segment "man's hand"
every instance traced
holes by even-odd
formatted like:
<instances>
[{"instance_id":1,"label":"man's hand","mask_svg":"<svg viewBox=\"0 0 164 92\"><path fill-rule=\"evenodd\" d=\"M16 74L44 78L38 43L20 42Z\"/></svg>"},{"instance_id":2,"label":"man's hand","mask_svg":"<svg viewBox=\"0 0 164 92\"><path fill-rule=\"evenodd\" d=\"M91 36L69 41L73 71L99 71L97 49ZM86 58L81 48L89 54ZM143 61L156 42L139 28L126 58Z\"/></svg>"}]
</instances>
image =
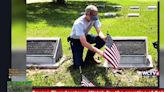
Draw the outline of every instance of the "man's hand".
<instances>
[{"instance_id":1,"label":"man's hand","mask_svg":"<svg viewBox=\"0 0 164 92\"><path fill-rule=\"evenodd\" d=\"M98 50L98 54L103 57L103 53L105 53L101 50Z\"/></svg>"}]
</instances>

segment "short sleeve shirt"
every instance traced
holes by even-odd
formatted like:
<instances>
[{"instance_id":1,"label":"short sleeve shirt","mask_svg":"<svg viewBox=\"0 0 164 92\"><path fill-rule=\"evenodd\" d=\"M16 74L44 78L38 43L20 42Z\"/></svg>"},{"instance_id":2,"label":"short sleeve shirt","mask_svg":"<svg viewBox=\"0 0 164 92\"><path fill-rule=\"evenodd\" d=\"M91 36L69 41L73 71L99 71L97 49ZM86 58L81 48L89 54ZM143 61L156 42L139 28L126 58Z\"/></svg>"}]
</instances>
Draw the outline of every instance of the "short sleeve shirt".
<instances>
[{"instance_id":1,"label":"short sleeve shirt","mask_svg":"<svg viewBox=\"0 0 164 92\"><path fill-rule=\"evenodd\" d=\"M71 38L78 39L81 37L79 36L86 35L87 35L93 25L96 29L98 28L102 25L101 24L99 20L93 21L88 22L85 18L85 15L82 16L75 20L74 25L73 23L72 31L70 35Z\"/></svg>"}]
</instances>

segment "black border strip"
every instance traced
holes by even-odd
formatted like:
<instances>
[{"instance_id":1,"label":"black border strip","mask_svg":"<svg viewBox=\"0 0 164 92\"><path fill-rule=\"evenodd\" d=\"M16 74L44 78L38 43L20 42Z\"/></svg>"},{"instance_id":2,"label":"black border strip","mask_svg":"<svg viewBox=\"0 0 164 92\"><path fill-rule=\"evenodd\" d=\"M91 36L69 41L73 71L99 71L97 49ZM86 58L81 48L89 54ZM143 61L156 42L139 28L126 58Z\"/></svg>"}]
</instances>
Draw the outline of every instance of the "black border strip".
<instances>
[{"instance_id":1,"label":"black border strip","mask_svg":"<svg viewBox=\"0 0 164 92\"><path fill-rule=\"evenodd\" d=\"M4 0L3 3L0 3L0 12L1 10L0 19L0 32L1 30L0 35L0 92L7 92L7 81L10 81L8 77L8 70L11 66L11 0Z\"/></svg>"},{"instance_id":2,"label":"black border strip","mask_svg":"<svg viewBox=\"0 0 164 92\"><path fill-rule=\"evenodd\" d=\"M158 12L157 10L158 14L158 19L157 17L158 21L157 19L158 23L158 27L157 28L158 32L157 36L158 38L158 42L157 40L158 44L157 52L158 54L158 71L160 71L160 52L159 54L160 50L160 1L158 0L158 7L157 5L158 9ZM160 76L158 76L158 87L160 87Z\"/></svg>"}]
</instances>

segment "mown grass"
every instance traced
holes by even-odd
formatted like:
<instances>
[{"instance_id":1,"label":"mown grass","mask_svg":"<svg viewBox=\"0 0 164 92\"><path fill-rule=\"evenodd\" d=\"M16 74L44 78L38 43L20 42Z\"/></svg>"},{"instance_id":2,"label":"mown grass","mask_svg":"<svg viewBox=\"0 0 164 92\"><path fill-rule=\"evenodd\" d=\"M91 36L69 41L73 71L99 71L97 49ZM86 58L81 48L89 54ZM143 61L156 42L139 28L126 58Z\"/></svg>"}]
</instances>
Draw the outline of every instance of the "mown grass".
<instances>
[{"instance_id":1,"label":"mown grass","mask_svg":"<svg viewBox=\"0 0 164 92\"><path fill-rule=\"evenodd\" d=\"M62 39L62 43L63 51L65 56L72 56L69 44L67 41L67 37L70 35L72 25L75 19L79 17L80 12L83 12L87 4L96 4L94 5L104 4L106 5L105 10L100 10L99 15L102 25L101 29L105 35L108 30L113 37L118 36L144 36L148 37L148 49L150 56L152 54L154 67L157 68L157 53L152 44L152 42L157 41L157 10L153 11L148 11L146 6L153 5L157 5L157 0L114 0L106 1L108 0L98 1L78 1L68 0L66 5L61 6L54 3L45 3L27 4L27 27L26 29L27 37L59 37ZM98 86L135 86L157 86L158 82L156 77L141 77L137 75L135 69L126 69L122 72L125 74L117 75L113 74L110 69L106 71L104 68L98 68L94 66L89 67L83 70L86 76L91 80ZM40 73L36 73L32 75L27 76L27 79L33 81L33 86L55 86L59 82L64 83L65 86L79 86L80 80L79 70L74 70L71 68L72 62L70 61L65 62L60 68L55 71L59 72L52 72L52 74L48 75L47 80L43 77L47 74L44 72ZM115 18L106 18L102 15L106 12L115 12L120 15ZM131 18L127 17L127 13L140 13L140 17L136 17ZM129 10L129 6L134 6L140 6L141 9L138 11ZM124 7L120 10L116 10L111 7L113 5L120 5ZM93 27L89 33L96 34L95 29L94 31ZM31 69L29 73L35 70ZM137 81L135 78L132 77L137 77ZM86 48L85 51L86 53Z\"/></svg>"}]
</instances>

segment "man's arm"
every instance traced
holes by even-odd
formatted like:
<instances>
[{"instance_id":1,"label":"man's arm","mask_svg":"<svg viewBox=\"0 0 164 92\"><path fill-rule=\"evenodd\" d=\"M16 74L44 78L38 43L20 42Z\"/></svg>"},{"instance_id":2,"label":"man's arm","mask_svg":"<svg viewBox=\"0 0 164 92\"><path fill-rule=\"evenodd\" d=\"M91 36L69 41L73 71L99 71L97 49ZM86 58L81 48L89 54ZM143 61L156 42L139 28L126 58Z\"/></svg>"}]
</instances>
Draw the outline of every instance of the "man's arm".
<instances>
[{"instance_id":1,"label":"man's arm","mask_svg":"<svg viewBox=\"0 0 164 92\"><path fill-rule=\"evenodd\" d=\"M106 38L100 29L101 28L96 28L97 33L99 37L105 41Z\"/></svg>"},{"instance_id":2,"label":"man's arm","mask_svg":"<svg viewBox=\"0 0 164 92\"><path fill-rule=\"evenodd\" d=\"M87 41L85 35L81 35L83 36L80 36L80 41L82 45L92 51L97 53L101 56L103 56L103 51L102 51L97 48L93 46L89 43Z\"/></svg>"}]
</instances>

